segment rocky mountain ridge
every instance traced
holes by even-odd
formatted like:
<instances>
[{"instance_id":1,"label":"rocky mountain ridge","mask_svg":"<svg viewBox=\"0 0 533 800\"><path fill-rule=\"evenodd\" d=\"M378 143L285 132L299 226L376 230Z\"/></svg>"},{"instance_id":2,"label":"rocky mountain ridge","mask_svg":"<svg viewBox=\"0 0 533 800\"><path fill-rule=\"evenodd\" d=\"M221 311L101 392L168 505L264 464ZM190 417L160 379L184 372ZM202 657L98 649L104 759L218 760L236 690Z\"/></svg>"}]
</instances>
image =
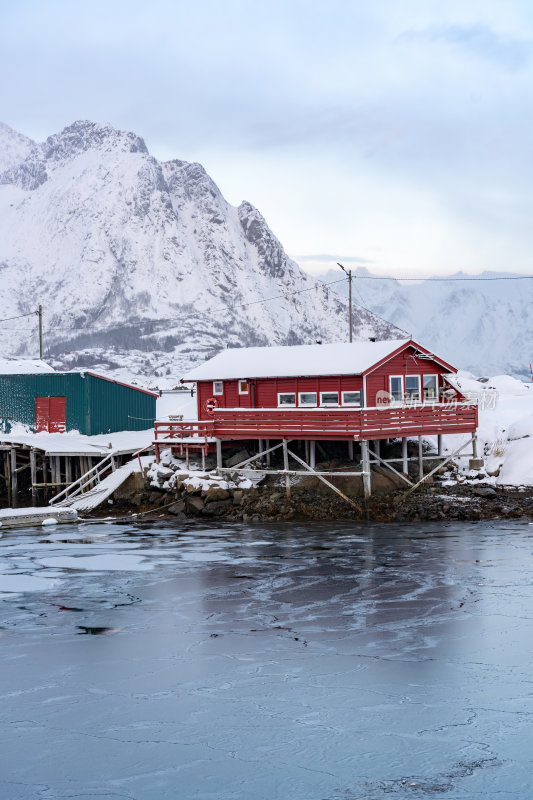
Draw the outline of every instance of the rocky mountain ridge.
<instances>
[{"instance_id":1,"label":"rocky mountain ridge","mask_svg":"<svg viewBox=\"0 0 533 800\"><path fill-rule=\"evenodd\" d=\"M38 145L3 125L0 129L0 150L4 155L0 177L0 297L3 318L34 312L39 302L43 307L45 356L59 368L91 368L152 385L171 385L182 372L225 346L284 344L343 340L347 314L346 300L305 273L287 255L257 209L245 200L237 209L229 204L200 164L177 160L161 163L150 154L143 140L132 132L119 131L106 124L78 121ZM0 343L6 356L36 356L36 319L34 315L0 327ZM362 308L354 313L354 337L396 338L398 330Z\"/></svg>"}]
</instances>

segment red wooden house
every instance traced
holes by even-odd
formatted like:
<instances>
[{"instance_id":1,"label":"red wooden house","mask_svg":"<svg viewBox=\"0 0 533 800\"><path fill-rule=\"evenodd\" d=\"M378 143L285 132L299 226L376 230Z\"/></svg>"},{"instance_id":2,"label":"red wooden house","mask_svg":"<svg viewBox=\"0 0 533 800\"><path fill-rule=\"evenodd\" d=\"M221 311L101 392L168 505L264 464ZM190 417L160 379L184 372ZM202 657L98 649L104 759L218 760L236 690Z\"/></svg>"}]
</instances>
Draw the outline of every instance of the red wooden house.
<instances>
[{"instance_id":1,"label":"red wooden house","mask_svg":"<svg viewBox=\"0 0 533 800\"><path fill-rule=\"evenodd\" d=\"M156 452L176 437L194 448L202 439L206 449L215 441L265 439L330 440L354 442L448 433L474 433L477 426L477 406L460 395L446 379L446 375L457 371L454 367L411 339L271 347L226 349L186 374L181 381L197 383L198 422L156 423Z\"/></svg>"}]
</instances>

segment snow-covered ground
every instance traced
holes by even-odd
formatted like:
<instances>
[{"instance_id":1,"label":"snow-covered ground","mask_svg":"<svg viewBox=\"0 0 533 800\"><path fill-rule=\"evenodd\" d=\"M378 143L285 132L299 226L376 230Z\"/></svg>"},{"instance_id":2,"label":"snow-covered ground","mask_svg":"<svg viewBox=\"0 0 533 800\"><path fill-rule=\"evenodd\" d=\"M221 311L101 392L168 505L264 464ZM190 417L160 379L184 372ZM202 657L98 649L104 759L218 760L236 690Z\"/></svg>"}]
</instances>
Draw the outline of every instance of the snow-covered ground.
<instances>
[{"instance_id":1,"label":"snow-covered ground","mask_svg":"<svg viewBox=\"0 0 533 800\"><path fill-rule=\"evenodd\" d=\"M501 486L533 486L533 383L526 383L509 376L497 376L481 381L468 372L460 371L455 380L457 387L469 398L477 399L479 406L478 449L485 462L485 468L489 482ZM451 453L457 450L469 437L462 435L450 435L442 438L446 453ZM468 479L468 456L463 456L456 459L460 467L459 476ZM434 436L430 441L435 446L436 440Z\"/></svg>"}]
</instances>

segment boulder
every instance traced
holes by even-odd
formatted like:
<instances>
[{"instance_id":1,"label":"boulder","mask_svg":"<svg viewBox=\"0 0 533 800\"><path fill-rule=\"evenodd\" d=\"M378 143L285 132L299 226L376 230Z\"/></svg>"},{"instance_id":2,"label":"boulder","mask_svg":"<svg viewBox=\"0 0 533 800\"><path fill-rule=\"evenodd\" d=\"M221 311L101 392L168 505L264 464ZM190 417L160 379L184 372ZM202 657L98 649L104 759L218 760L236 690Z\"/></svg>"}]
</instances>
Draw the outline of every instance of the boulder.
<instances>
[{"instance_id":1,"label":"boulder","mask_svg":"<svg viewBox=\"0 0 533 800\"><path fill-rule=\"evenodd\" d=\"M243 490L241 490L237 489L233 491L233 503L236 505L240 505L242 502L244 493Z\"/></svg>"},{"instance_id":2,"label":"boulder","mask_svg":"<svg viewBox=\"0 0 533 800\"><path fill-rule=\"evenodd\" d=\"M185 501L181 500L175 503L174 503L168 507L168 513L176 516L180 516L184 515L185 509Z\"/></svg>"},{"instance_id":3,"label":"boulder","mask_svg":"<svg viewBox=\"0 0 533 800\"><path fill-rule=\"evenodd\" d=\"M497 491L492 487L488 486L486 487L478 487L473 490L473 493L475 496L488 498L497 496Z\"/></svg>"},{"instance_id":4,"label":"boulder","mask_svg":"<svg viewBox=\"0 0 533 800\"><path fill-rule=\"evenodd\" d=\"M218 516L226 513L227 509L232 505L232 501L229 499L224 500L216 501L206 503L203 509L203 514L209 516Z\"/></svg>"},{"instance_id":5,"label":"boulder","mask_svg":"<svg viewBox=\"0 0 533 800\"><path fill-rule=\"evenodd\" d=\"M205 493L205 497L206 503L217 501L225 500L229 498L229 493L227 490L223 489L218 486L210 486Z\"/></svg>"},{"instance_id":6,"label":"boulder","mask_svg":"<svg viewBox=\"0 0 533 800\"><path fill-rule=\"evenodd\" d=\"M187 512L195 514L199 513L203 510L204 506L204 502L201 497L197 496L188 496L186 502L186 506Z\"/></svg>"}]
</instances>

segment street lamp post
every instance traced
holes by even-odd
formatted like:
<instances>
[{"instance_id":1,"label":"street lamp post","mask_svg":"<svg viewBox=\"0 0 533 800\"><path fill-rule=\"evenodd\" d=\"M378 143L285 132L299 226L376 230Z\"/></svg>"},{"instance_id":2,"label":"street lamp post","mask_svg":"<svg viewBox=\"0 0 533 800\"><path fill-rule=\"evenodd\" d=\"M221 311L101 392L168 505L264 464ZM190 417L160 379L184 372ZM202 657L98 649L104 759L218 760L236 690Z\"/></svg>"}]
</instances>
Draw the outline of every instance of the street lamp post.
<instances>
[{"instance_id":1,"label":"street lamp post","mask_svg":"<svg viewBox=\"0 0 533 800\"><path fill-rule=\"evenodd\" d=\"M338 266L344 271L347 276L348 280L349 290L349 342L352 343L352 270L346 270L344 266L337 261Z\"/></svg>"}]
</instances>

